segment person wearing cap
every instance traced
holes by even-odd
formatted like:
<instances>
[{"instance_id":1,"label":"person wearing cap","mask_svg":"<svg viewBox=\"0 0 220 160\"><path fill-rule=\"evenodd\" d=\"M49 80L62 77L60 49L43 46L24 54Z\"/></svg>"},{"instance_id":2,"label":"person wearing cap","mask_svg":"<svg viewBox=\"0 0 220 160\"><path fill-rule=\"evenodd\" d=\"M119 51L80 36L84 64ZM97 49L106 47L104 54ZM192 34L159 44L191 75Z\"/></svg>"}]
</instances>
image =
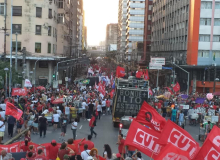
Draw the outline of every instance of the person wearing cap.
<instances>
[{"instance_id":1,"label":"person wearing cap","mask_svg":"<svg viewBox=\"0 0 220 160\"><path fill-rule=\"evenodd\" d=\"M50 160L56 160L58 154L59 148L56 142L56 140L52 140L50 145L45 148L48 150L49 156L48 155L49 159Z\"/></svg>"},{"instance_id":2,"label":"person wearing cap","mask_svg":"<svg viewBox=\"0 0 220 160\"><path fill-rule=\"evenodd\" d=\"M121 160L121 155L122 154L118 153L116 154L116 158L112 160Z\"/></svg>"},{"instance_id":3,"label":"person wearing cap","mask_svg":"<svg viewBox=\"0 0 220 160\"><path fill-rule=\"evenodd\" d=\"M44 153L42 149L38 149L38 152L36 153L38 153L36 157L35 156L34 160L47 160Z\"/></svg>"},{"instance_id":4,"label":"person wearing cap","mask_svg":"<svg viewBox=\"0 0 220 160\"><path fill-rule=\"evenodd\" d=\"M44 139L46 135L47 123L48 125L47 117L46 119L44 114L43 113L41 118L40 116L39 123L40 127L39 125L40 133L40 139L42 136L42 132L44 132Z\"/></svg>"},{"instance_id":5,"label":"person wearing cap","mask_svg":"<svg viewBox=\"0 0 220 160\"><path fill-rule=\"evenodd\" d=\"M63 158L63 160L69 160L70 158L66 153Z\"/></svg>"}]
</instances>

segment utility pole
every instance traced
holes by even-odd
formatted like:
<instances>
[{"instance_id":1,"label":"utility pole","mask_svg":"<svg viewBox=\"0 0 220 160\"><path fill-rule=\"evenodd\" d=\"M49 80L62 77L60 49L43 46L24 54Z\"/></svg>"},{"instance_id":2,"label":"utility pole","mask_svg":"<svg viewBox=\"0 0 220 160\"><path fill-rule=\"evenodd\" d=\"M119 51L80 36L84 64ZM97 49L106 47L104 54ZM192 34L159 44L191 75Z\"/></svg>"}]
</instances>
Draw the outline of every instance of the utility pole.
<instances>
[{"instance_id":1,"label":"utility pole","mask_svg":"<svg viewBox=\"0 0 220 160\"><path fill-rule=\"evenodd\" d=\"M16 31L16 51L15 64L15 69L17 72L17 37L18 33Z\"/></svg>"},{"instance_id":2,"label":"utility pole","mask_svg":"<svg viewBox=\"0 0 220 160\"><path fill-rule=\"evenodd\" d=\"M216 82L216 62L214 65L215 69L214 67L214 81L213 90L213 94L215 92Z\"/></svg>"},{"instance_id":3,"label":"utility pole","mask_svg":"<svg viewBox=\"0 0 220 160\"><path fill-rule=\"evenodd\" d=\"M6 34L7 28L6 24L7 14L7 0L4 0L4 61L6 57Z\"/></svg>"},{"instance_id":4,"label":"utility pole","mask_svg":"<svg viewBox=\"0 0 220 160\"><path fill-rule=\"evenodd\" d=\"M12 82L12 25L13 21L12 23L13 19L13 0L11 0L11 28L10 43L10 73L9 78L10 76L9 81L9 98L11 96L11 92Z\"/></svg>"},{"instance_id":5,"label":"utility pole","mask_svg":"<svg viewBox=\"0 0 220 160\"><path fill-rule=\"evenodd\" d=\"M205 67L204 72L203 80L205 83L205 77L206 69ZM203 88L203 93L205 93L205 85ZM204 84L203 83L203 85L204 85Z\"/></svg>"}]
</instances>

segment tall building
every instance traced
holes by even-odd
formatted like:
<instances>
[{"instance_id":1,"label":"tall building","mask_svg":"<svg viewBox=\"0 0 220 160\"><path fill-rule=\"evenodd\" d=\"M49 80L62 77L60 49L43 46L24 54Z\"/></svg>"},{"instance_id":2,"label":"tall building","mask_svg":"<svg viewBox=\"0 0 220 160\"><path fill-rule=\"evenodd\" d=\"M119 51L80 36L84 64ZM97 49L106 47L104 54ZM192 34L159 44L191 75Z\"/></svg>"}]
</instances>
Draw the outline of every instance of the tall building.
<instances>
[{"instance_id":1,"label":"tall building","mask_svg":"<svg viewBox=\"0 0 220 160\"><path fill-rule=\"evenodd\" d=\"M119 61L123 61L124 60L124 56L126 49L125 51L126 41L126 28L127 12L127 0L119 0L118 17L118 30L117 47L118 57Z\"/></svg>"},{"instance_id":2,"label":"tall building","mask_svg":"<svg viewBox=\"0 0 220 160\"><path fill-rule=\"evenodd\" d=\"M143 44L144 38L144 24L145 6L145 0L127 0L127 8L126 33L126 59L129 63L135 57L137 57L134 52L132 52L133 43L138 42L142 42Z\"/></svg>"},{"instance_id":3,"label":"tall building","mask_svg":"<svg viewBox=\"0 0 220 160\"><path fill-rule=\"evenodd\" d=\"M88 27L84 26L84 33L83 31L84 35L84 48L87 49L88 48L87 39L87 28Z\"/></svg>"},{"instance_id":4,"label":"tall building","mask_svg":"<svg viewBox=\"0 0 220 160\"><path fill-rule=\"evenodd\" d=\"M117 44L117 39L118 33L117 35L118 31L118 25L117 23L115 24L107 24L106 31L106 42L105 40L106 44L106 48L107 48L113 44Z\"/></svg>"},{"instance_id":5,"label":"tall building","mask_svg":"<svg viewBox=\"0 0 220 160\"><path fill-rule=\"evenodd\" d=\"M144 29L144 43L143 41L144 46L143 61L143 62L147 64L144 65L148 65L150 60L151 43L151 32L152 18L153 2L152 0L145 0L145 12Z\"/></svg>"}]
</instances>

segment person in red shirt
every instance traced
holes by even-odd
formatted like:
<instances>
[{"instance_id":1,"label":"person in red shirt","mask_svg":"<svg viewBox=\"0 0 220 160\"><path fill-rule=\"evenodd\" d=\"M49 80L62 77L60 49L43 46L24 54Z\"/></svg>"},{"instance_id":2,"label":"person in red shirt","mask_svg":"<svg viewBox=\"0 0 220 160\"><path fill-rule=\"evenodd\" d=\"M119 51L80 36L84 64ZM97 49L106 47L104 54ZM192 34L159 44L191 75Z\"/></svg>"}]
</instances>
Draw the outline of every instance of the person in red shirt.
<instances>
[{"instance_id":1,"label":"person in red shirt","mask_svg":"<svg viewBox=\"0 0 220 160\"><path fill-rule=\"evenodd\" d=\"M94 143L91 141L92 137L91 135L88 135L88 140L85 140L80 143L79 144L79 145L83 145L83 147L85 143L86 144L88 145L88 149L91 150L93 147L94 149Z\"/></svg>"},{"instance_id":2,"label":"person in red shirt","mask_svg":"<svg viewBox=\"0 0 220 160\"><path fill-rule=\"evenodd\" d=\"M96 125L96 117L95 119L96 115L94 112L93 115L89 123L89 125L91 128L90 127L91 135L92 137L94 133L96 138L97 135L97 134L98 133L94 132L94 128Z\"/></svg>"},{"instance_id":3,"label":"person in red shirt","mask_svg":"<svg viewBox=\"0 0 220 160\"><path fill-rule=\"evenodd\" d=\"M48 110L49 112L53 112L54 111L52 107L50 106Z\"/></svg>"},{"instance_id":4,"label":"person in red shirt","mask_svg":"<svg viewBox=\"0 0 220 160\"><path fill-rule=\"evenodd\" d=\"M110 102L108 98L106 101L107 113L108 115L108 113L111 114L110 111Z\"/></svg>"},{"instance_id":5,"label":"person in red shirt","mask_svg":"<svg viewBox=\"0 0 220 160\"><path fill-rule=\"evenodd\" d=\"M28 140L25 140L25 145L21 146L20 149L24 152L25 152L29 151Z\"/></svg>"},{"instance_id":6,"label":"person in red shirt","mask_svg":"<svg viewBox=\"0 0 220 160\"><path fill-rule=\"evenodd\" d=\"M56 159L58 154L59 148L56 142L56 140L52 140L51 142L51 146L50 144L47 148L49 155L49 159L51 160L55 160Z\"/></svg>"},{"instance_id":7,"label":"person in red shirt","mask_svg":"<svg viewBox=\"0 0 220 160\"><path fill-rule=\"evenodd\" d=\"M42 149L38 149L38 155L33 159L36 160L47 160L44 153Z\"/></svg>"},{"instance_id":8,"label":"person in red shirt","mask_svg":"<svg viewBox=\"0 0 220 160\"><path fill-rule=\"evenodd\" d=\"M123 138L123 134L121 134L118 136L118 140L117 145L119 145L118 148L119 153L121 154L122 158L125 158L125 148L124 144L125 140Z\"/></svg>"}]
</instances>

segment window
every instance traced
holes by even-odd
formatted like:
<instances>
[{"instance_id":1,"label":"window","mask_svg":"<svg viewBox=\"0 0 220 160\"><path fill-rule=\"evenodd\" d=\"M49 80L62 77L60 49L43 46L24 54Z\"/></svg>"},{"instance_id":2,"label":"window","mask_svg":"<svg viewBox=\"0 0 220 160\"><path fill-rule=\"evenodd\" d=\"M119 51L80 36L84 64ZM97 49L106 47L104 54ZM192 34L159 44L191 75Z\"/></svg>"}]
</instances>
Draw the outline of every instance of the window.
<instances>
[{"instance_id":1,"label":"window","mask_svg":"<svg viewBox=\"0 0 220 160\"><path fill-rule=\"evenodd\" d=\"M59 14L57 15L58 17L58 23L59 23L63 24L64 22L64 14Z\"/></svg>"},{"instance_id":2,"label":"window","mask_svg":"<svg viewBox=\"0 0 220 160\"><path fill-rule=\"evenodd\" d=\"M203 2L205 1L201 2L201 9L212 9L212 2Z\"/></svg>"},{"instance_id":3,"label":"window","mask_svg":"<svg viewBox=\"0 0 220 160\"><path fill-rule=\"evenodd\" d=\"M200 25L204 25L209 26L211 25L211 18L201 18L200 21Z\"/></svg>"},{"instance_id":4,"label":"window","mask_svg":"<svg viewBox=\"0 0 220 160\"><path fill-rule=\"evenodd\" d=\"M198 53L198 57L207 58L209 57L209 51L199 51Z\"/></svg>"},{"instance_id":5,"label":"window","mask_svg":"<svg viewBox=\"0 0 220 160\"><path fill-rule=\"evenodd\" d=\"M36 17L41 18L42 16L42 8L40 7L36 7Z\"/></svg>"},{"instance_id":6,"label":"window","mask_svg":"<svg viewBox=\"0 0 220 160\"><path fill-rule=\"evenodd\" d=\"M39 61L39 68L48 68L48 62L46 61Z\"/></svg>"},{"instance_id":7,"label":"window","mask_svg":"<svg viewBox=\"0 0 220 160\"><path fill-rule=\"evenodd\" d=\"M22 16L22 6L13 6L13 16Z\"/></svg>"},{"instance_id":8,"label":"window","mask_svg":"<svg viewBox=\"0 0 220 160\"><path fill-rule=\"evenodd\" d=\"M36 25L35 35L41 35L41 25Z\"/></svg>"},{"instance_id":9,"label":"window","mask_svg":"<svg viewBox=\"0 0 220 160\"><path fill-rule=\"evenodd\" d=\"M53 54L56 54L56 44L53 44Z\"/></svg>"},{"instance_id":10,"label":"window","mask_svg":"<svg viewBox=\"0 0 220 160\"><path fill-rule=\"evenodd\" d=\"M0 15L4 15L4 3L0 3Z\"/></svg>"},{"instance_id":11,"label":"window","mask_svg":"<svg viewBox=\"0 0 220 160\"><path fill-rule=\"evenodd\" d=\"M220 2L215 2L215 9L220 9Z\"/></svg>"},{"instance_id":12,"label":"window","mask_svg":"<svg viewBox=\"0 0 220 160\"><path fill-rule=\"evenodd\" d=\"M48 18L51 19L53 18L52 13L52 9L49 9L48 14Z\"/></svg>"},{"instance_id":13,"label":"window","mask_svg":"<svg viewBox=\"0 0 220 160\"><path fill-rule=\"evenodd\" d=\"M213 54L215 54L215 58L220 58L220 52L218 51L213 51Z\"/></svg>"},{"instance_id":14,"label":"window","mask_svg":"<svg viewBox=\"0 0 220 160\"><path fill-rule=\"evenodd\" d=\"M151 15L148 15L148 20L151 20Z\"/></svg>"},{"instance_id":15,"label":"window","mask_svg":"<svg viewBox=\"0 0 220 160\"><path fill-rule=\"evenodd\" d=\"M12 24L12 33L15 34L16 33L21 34L22 32L22 24Z\"/></svg>"},{"instance_id":16,"label":"window","mask_svg":"<svg viewBox=\"0 0 220 160\"><path fill-rule=\"evenodd\" d=\"M220 26L220 18L215 18L214 21L214 26Z\"/></svg>"},{"instance_id":17,"label":"window","mask_svg":"<svg viewBox=\"0 0 220 160\"><path fill-rule=\"evenodd\" d=\"M35 53L41 53L41 43L35 43Z\"/></svg>"},{"instance_id":18,"label":"window","mask_svg":"<svg viewBox=\"0 0 220 160\"><path fill-rule=\"evenodd\" d=\"M220 42L220 35L214 35L213 38L213 42Z\"/></svg>"},{"instance_id":19,"label":"window","mask_svg":"<svg viewBox=\"0 0 220 160\"><path fill-rule=\"evenodd\" d=\"M151 30L151 25L148 25L148 30Z\"/></svg>"},{"instance_id":20,"label":"window","mask_svg":"<svg viewBox=\"0 0 220 160\"><path fill-rule=\"evenodd\" d=\"M48 26L48 36L51 36L51 26Z\"/></svg>"},{"instance_id":21,"label":"window","mask_svg":"<svg viewBox=\"0 0 220 160\"><path fill-rule=\"evenodd\" d=\"M199 35L199 41L202 42L210 42L210 35Z\"/></svg>"},{"instance_id":22,"label":"window","mask_svg":"<svg viewBox=\"0 0 220 160\"><path fill-rule=\"evenodd\" d=\"M152 10L152 5L149 5L149 10Z\"/></svg>"},{"instance_id":23,"label":"window","mask_svg":"<svg viewBox=\"0 0 220 160\"><path fill-rule=\"evenodd\" d=\"M46 52L51 53L51 43L48 43L48 51Z\"/></svg>"},{"instance_id":24,"label":"window","mask_svg":"<svg viewBox=\"0 0 220 160\"><path fill-rule=\"evenodd\" d=\"M16 41L13 41L12 44L12 51L14 51L15 53L16 49ZM17 42L17 51L21 51L21 42Z\"/></svg>"},{"instance_id":25,"label":"window","mask_svg":"<svg viewBox=\"0 0 220 160\"><path fill-rule=\"evenodd\" d=\"M151 40L151 35L147 35L147 41Z\"/></svg>"},{"instance_id":26,"label":"window","mask_svg":"<svg viewBox=\"0 0 220 160\"><path fill-rule=\"evenodd\" d=\"M63 0L59 0L58 3L58 8L63 8Z\"/></svg>"}]
</instances>

